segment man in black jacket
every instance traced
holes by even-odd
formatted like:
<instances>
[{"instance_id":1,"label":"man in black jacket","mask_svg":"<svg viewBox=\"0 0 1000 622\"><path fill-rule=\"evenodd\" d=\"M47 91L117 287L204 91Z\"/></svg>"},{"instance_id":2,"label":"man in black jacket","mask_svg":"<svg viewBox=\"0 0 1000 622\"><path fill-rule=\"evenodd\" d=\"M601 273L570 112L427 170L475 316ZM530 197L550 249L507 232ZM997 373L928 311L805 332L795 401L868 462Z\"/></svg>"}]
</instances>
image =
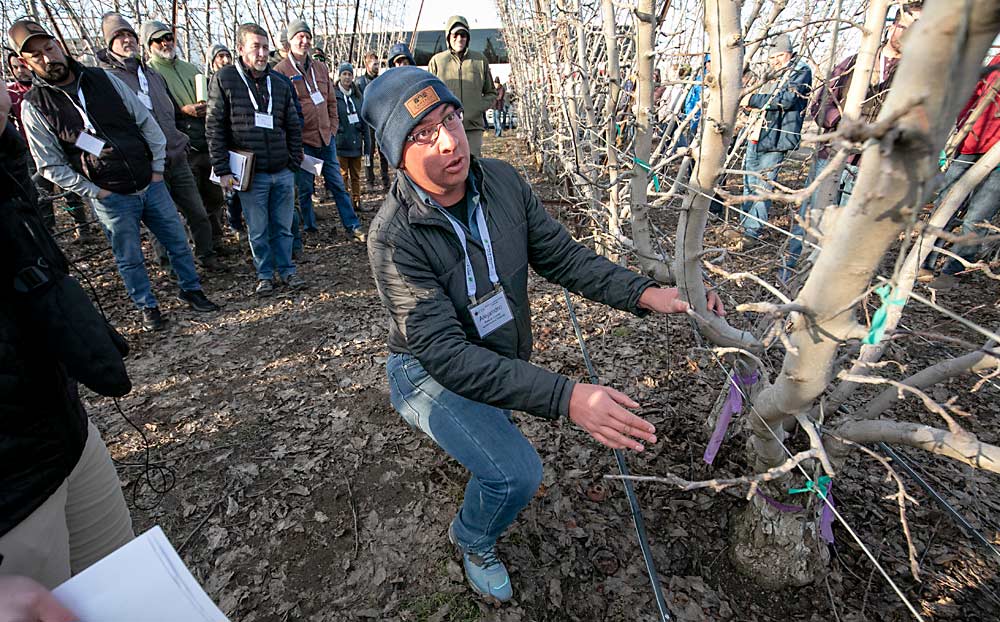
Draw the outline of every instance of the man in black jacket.
<instances>
[{"instance_id":1,"label":"man in black jacket","mask_svg":"<svg viewBox=\"0 0 1000 622\"><path fill-rule=\"evenodd\" d=\"M301 124L295 105L296 97L287 80L277 78L268 65L268 39L266 31L256 24L243 24L237 32L237 57L234 63L219 70L210 83L206 130L212 165L225 191L232 191L235 181L230 165L230 152L237 149L254 153L254 163L250 187L239 195L247 225L257 278L255 293L259 296L269 296L274 292L273 280L275 273L284 284L293 289L303 288L307 284L297 273L292 257L294 196L294 170L298 169L303 157Z\"/></svg>"},{"instance_id":2,"label":"man in black jacket","mask_svg":"<svg viewBox=\"0 0 1000 622\"><path fill-rule=\"evenodd\" d=\"M97 429L89 421L77 393L77 380L101 395L120 397L132 388L122 358L128 347L93 306L81 286L68 275L68 263L40 220L27 170L27 149L21 137L6 120L6 94L0 91L0 118L5 125L0 136L0 575L26 576L49 590L134 538L129 514L113 464ZM39 617L42 610L26 611L0 596L0 619L64 619ZM2 592L20 581L18 589L43 593L36 583L4 576Z\"/></svg>"},{"instance_id":3,"label":"man in black jacket","mask_svg":"<svg viewBox=\"0 0 1000 622\"><path fill-rule=\"evenodd\" d=\"M449 538L463 553L466 575L473 589L490 600L505 601L512 597L509 577L494 548L497 539L533 497L543 475L539 456L511 420L513 409L550 419L567 417L608 447L642 450L644 442L655 442L654 427L626 409L639 407L629 397L608 387L579 383L529 363L532 343L527 285L529 265L542 276L586 297L641 316L649 312L680 313L688 308L675 289L658 288L653 281L616 265L573 240L565 229L548 215L528 185L511 166L499 160L470 158L459 100L432 74L414 67L391 68L368 87L361 117L375 129L376 137L390 164L399 169L395 180L369 231L369 257L381 299L390 316L388 372L391 402L409 424L420 429L471 472L463 505L449 528ZM713 294L708 307L722 314L721 304Z\"/></svg>"},{"instance_id":4,"label":"man in black jacket","mask_svg":"<svg viewBox=\"0 0 1000 622\"><path fill-rule=\"evenodd\" d=\"M167 250L181 288L178 298L200 313L219 309L203 293L187 237L163 180L166 139L151 114L127 86L104 70L84 67L66 55L59 44L36 22L20 19L8 31L11 45L35 74L35 85L26 95L22 105L22 119L39 173L61 187L92 200L94 210L109 236L119 272L136 307L142 311L146 329L161 330L164 323L146 271L140 236L140 222L147 226Z\"/></svg>"}]
</instances>

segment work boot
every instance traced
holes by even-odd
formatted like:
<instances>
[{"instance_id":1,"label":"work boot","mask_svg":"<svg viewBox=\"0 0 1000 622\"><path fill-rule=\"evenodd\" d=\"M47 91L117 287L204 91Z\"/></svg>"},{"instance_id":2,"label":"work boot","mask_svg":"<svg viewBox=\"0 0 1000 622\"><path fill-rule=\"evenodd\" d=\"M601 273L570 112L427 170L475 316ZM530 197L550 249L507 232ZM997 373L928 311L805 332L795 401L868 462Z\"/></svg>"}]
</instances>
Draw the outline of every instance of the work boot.
<instances>
[{"instance_id":1,"label":"work boot","mask_svg":"<svg viewBox=\"0 0 1000 622\"><path fill-rule=\"evenodd\" d=\"M284 284L289 288L295 290L299 290L308 287L307 283L302 277L297 274L293 274L289 275L284 278Z\"/></svg>"},{"instance_id":2,"label":"work boot","mask_svg":"<svg viewBox=\"0 0 1000 622\"><path fill-rule=\"evenodd\" d=\"M216 272L223 271L225 267L214 254L209 256L203 257L198 259L199 266L203 271L210 272Z\"/></svg>"},{"instance_id":3,"label":"work boot","mask_svg":"<svg viewBox=\"0 0 1000 622\"><path fill-rule=\"evenodd\" d=\"M259 279L254 292L257 297L271 297L274 293L274 287L272 281L269 279Z\"/></svg>"},{"instance_id":4,"label":"work boot","mask_svg":"<svg viewBox=\"0 0 1000 622\"><path fill-rule=\"evenodd\" d=\"M356 228L349 232L348 235L356 240L361 243L366 243L366 235L361 228Z\"/></svg>"},{"instance_id":5,"label":"work boot","mask_svg":"<svg viewBox=\"0 0 1000 622\"><path fill-rule=\"evenodd\" d=\"M160 331L165 328L166 320L164 320L158 307L142 308L142 322L143 328L147 331Z\"/></svg>"},{"instance_id":6,"label":"work boot","mask_svg":"<svg viewBox=\"0 0 1000 622\"><path fill-rule=\"evenodd\" d=\"M462 545L458 543L454 535L454 521L450 526L448 532L449 541L462 553L464 569L468 582L475 592L492 604L498 605L508 601L512 598L512 588L507 570L496 554L495 546L491 546L482 551L476 551L466 550Z\"/></svg>"},{"instance_id":7,"label":"work boot","mask_svg":"<svg viewBox=\"0 0 1000 622\"><path fill-rule=\"evenodd\" d=\"M198 312L205 313L219 310L219 306L208 299L202 290L180 290L177 299L188 304L190 308Z\"/></svg>"}]
</instances>

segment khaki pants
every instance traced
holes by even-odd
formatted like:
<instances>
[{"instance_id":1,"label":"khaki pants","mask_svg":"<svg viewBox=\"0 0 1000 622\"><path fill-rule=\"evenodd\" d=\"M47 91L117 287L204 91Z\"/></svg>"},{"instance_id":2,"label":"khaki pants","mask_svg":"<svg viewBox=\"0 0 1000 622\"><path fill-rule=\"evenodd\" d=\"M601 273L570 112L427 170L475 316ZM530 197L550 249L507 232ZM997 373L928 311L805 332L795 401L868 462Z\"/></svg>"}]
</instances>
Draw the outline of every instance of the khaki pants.
<instances>
[{"instance_id":1,"label":"khaki pants","mask_svg":"<svg viewBox=\"0 0 1000 622\"><path fill-rule=\"evenodd\" d=\"M471 130L467 129L466 133L471 155L475 156L476 158L480 158L482 147L484 130Z\"/></svg>"},{"instance_id":2,"label":"khaki pants","mask_svg":"<svg viewBox=\"0 0 1000 622\"><path fill-rule=\"evenodd\" d=\"M357 210L361 210L361 178L362 156L348 157L338 155L338 159L340 166L341 175L345 181L345 185L349 190L354 205Z\"/></svg>"},{"instance_id":3,"label":"khaki pants","mask_svg":"<svg viewBox=\"0 0 1000 622\"><path fill-rule=\"evenodd\" d=\"M118 477L105 445L93 423L88 423L88 439L79 461L63 484L37 509L9 532L0 537L0 574L28 576L51 590L106 556L134 538L131 520Z\"/></svg>"}]
</instances>

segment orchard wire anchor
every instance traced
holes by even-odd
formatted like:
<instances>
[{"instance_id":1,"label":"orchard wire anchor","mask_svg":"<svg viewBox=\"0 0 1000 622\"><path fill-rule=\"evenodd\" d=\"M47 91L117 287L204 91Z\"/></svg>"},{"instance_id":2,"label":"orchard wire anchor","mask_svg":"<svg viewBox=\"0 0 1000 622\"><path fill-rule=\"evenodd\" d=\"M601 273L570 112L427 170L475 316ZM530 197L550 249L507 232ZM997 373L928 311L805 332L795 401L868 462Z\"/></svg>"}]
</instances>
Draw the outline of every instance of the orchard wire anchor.
<instances>
[{"instance_id":1,"label":"orchard wire anchor","mask_svg":"<svg viewBox=\"0 0 1000 622\"><path fill-rule=\"evenodd\" d=\"M629 503L640 547L651 584L654 596L660 615L661 622L668 622L672 619L664 597L650 547L642 513L636 496L628 467L621 449L613 449L613 453L618 467ZM562 288L566 304L574 330L591 383L598 384L599 380L590 358L568 290Z\"/></svg>"}]
</instances>

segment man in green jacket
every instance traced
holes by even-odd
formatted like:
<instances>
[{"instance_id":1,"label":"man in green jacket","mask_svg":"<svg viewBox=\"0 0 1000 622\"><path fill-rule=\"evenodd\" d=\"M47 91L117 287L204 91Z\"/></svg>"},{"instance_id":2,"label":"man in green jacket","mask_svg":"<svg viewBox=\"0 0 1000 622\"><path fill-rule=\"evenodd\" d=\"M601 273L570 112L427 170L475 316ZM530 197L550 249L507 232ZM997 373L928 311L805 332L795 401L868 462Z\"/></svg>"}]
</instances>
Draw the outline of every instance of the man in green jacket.
<instances>
[{"instance_id":1,"label":"man in green jacket","mask_svg":"<svg viewBox=\"0 0 1000 622\"><path fill-rule=\"evenodd\" d=\"M445 32L448 49L437 54L430 59L427 70L442 80L461 102L464 114L463 123L472 156L480 157L484 130L484 114L495 102L497 95L487 59L483 54L469 49L470 35L468 19L457 15L449 18L446 24Z\"/></svg>"},{"instance_id":2,"label":"man in green jacket","mask_svg":"<svg viewBox=\"0 0 1000 622\"><path fill-rule=\"evenodd\" d=\"M640 405L611 387L580 383L529 363L532 342L527 284L529 265L541 276L589 298L641 316L650 312L683 313L688 307L675 288L660 288L652 280L614 264L573 240L567 231L549 215L523 178L507 162L470 156L460 101L439 79L418 67L393 67L367 88L361 118L374 128L378 144L398 174L369 231L368 252L379 294L390 318L387 368L392 405L411 426L419 429L471 472L463 504L449 529L449 538L463 554L465 572L472 588L489 600L503 602L513 597L509 576L495 549L496 541L533 497L542 479L542 460L514 422L512 410L553 420L567 418L605 446L642 451L644 443L656 443L654 426L628 411ZM722 315L720 300L712 293L708 307Z\"/></svg>"},{"instance_id":3,"label":"man in green jacket","mask_svg":"<svg viewBox=\"0 0 1000 622\"><path fill-rule=\"evenodd\" d=\"M149 56L148 65L162 75L172 98L180 108L181 113L177 118L177 127L190 138L190 150L188 154L188 162L196 180L202 201L211 223L216 252L222 252L222 215L225 202L221 187L208 180L212 172L205 132L205 120L207 109L207 82L205 93L198 95L195 77L206 73L196 66L178 58L172 29L166 24L156 21L147 21L140 27L140 44L147 48Z\"/></svg>"}]
</instances>

